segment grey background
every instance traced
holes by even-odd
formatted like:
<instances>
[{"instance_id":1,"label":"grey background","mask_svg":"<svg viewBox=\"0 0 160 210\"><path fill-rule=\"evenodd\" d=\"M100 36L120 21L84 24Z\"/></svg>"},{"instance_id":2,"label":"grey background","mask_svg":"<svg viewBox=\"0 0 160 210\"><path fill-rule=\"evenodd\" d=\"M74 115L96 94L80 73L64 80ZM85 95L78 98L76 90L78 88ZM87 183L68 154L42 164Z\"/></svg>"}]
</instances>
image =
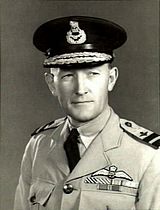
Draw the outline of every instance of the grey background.
<instances>
[{"instance_id":1,"label":"grey background","mask_svg":"<svg viewBox=\"0 0 160 210\"><path fill-rule=\"evenodd\" d=\"M116 51L117 57L115 63L119 68L120 72L120 77L116 86L110 97L110 103L119 115L128 119L135 121L141 125L160 133L159 104L159 95L160 91L159 86L159 27L158 23L159 5L159 0L116 1L77 1L29 0L25 1L19 0L4 0L2 4L1 39L1 97L2 101L1 110L2 123L1 154L1 210L8 210L13 208L13 202L15 189L18 181L21 158L25 147L30 137L30 134L35 128L64 115L59 106L56 99L52 97L43 79L44 70L42 64L44 57L41 53L34 48L32 44L32 36L35 29L42 23L50 19L70 15L86 15L99 17L109 19L116 22L125 27L128 33L128 41L124 46Z\"/></svg>"}]
</instances>

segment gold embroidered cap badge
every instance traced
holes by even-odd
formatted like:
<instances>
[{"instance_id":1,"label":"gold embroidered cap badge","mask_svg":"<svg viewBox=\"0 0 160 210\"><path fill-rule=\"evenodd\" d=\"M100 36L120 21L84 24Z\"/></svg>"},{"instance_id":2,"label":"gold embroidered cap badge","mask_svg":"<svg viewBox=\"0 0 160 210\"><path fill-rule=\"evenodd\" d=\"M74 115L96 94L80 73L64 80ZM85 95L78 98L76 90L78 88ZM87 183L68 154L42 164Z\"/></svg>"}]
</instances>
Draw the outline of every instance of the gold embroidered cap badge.
<instances>
[{"instance_id":1,"label":"gold embroidered cap badge","mask_svg":"<svg viewBox=\"0 0 160 210\"><path fill-rule=\"evenodd\" d=\"M67 32L66 38L68 43L71 44L83 44L86 40L86 34L83 29L82 31L79 27L79 23L76 21L70 21L71 30Z\"/></svg>"}]
</instances>

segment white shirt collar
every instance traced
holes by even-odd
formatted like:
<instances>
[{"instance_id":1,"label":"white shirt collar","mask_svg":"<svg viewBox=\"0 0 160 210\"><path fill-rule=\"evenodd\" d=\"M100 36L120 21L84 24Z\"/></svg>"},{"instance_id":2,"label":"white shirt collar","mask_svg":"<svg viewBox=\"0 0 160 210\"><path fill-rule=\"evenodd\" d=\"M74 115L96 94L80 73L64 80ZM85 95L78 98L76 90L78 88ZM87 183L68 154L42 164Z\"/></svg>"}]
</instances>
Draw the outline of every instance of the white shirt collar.
<instances>
[{"instance_id":1,"label":"white shirt collar","mask_svg":"<svg viewBox=\"0 0 160 210\"><path fill-rule=\"evenodd\" d=\"M110 108L105 108L105 110L96 118L77 128L78 131L80 135L80 139L81 143L86 147L84 148L88 148L91 143L94 139L101 131L104 127L110 116L111 112L111 108L109 107ZM69 129L70 130L75 127L72 125L71 125L69 118L71 117L68 117L67 120L67 126Z\"/></svg>"}]
</instances>

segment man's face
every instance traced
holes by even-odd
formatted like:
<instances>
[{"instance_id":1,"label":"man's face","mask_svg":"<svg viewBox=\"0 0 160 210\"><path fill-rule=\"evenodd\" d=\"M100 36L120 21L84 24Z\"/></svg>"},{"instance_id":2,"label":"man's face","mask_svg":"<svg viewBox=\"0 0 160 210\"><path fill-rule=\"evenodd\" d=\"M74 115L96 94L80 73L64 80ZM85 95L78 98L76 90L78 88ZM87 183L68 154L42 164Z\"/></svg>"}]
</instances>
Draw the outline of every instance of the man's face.
<instances>
[{"instance_id":1,"label":"man's face","mask_svg":"<svg viewBox=\"0 0 160 210\"><path fill-rule=\"evenodd\" d=\"M59 69L57 73L54 76L54 82L48 84L50 88L54 90L54 95L58 96L59 103L67 115L69 115L74 121L79 122L86 122L91 120L95 118L102 113L104 109L108 103L108 90L112 90L116 80L115 70L109 69L108 63L97 67L88 68L84 69L77 69L67 70Z\"/></svg>"}]
</instances>

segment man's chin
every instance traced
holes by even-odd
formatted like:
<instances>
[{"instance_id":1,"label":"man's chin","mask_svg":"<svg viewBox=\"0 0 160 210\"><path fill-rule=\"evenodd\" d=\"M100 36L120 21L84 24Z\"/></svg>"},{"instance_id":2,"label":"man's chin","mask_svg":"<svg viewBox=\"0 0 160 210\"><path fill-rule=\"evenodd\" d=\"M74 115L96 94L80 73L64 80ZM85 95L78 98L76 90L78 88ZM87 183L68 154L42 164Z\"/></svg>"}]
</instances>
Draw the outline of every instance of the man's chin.
<instances>
[{"instance_id":1,"label":"man's chin","mask_svg":"<svg viewBox=\"0 0 160 210\"><path fill-rule=\"evenodd\" d=\"M89 114L85 115L81 115L83 114L76 116L78 115L70 115L71 119L76 122L83 123L85 123L94 119L95 118L97 117L93 115L87 115Z\"/></svg>"}]
</instances>

